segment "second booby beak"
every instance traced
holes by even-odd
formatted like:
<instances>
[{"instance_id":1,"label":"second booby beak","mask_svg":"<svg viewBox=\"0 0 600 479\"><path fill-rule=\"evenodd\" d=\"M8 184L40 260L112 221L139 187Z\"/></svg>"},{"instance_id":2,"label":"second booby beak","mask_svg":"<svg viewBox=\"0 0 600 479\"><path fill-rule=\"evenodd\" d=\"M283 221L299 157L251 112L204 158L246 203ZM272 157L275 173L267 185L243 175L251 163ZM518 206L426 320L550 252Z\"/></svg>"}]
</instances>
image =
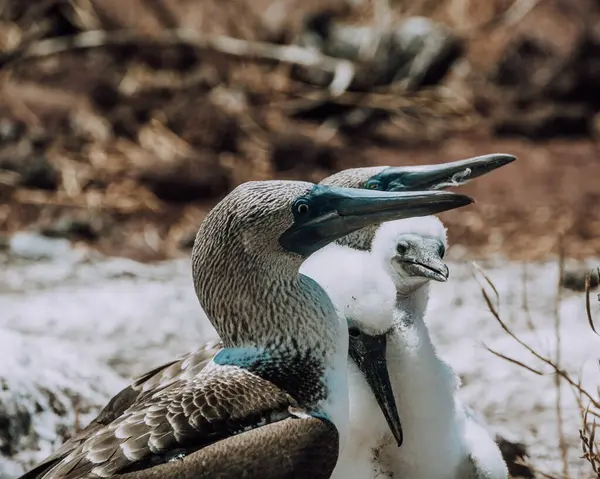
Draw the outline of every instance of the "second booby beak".
<instances>
[{"instance_id":1,"label":"second booby beak","mask_svg":"<svg viewBox=\"0 0 600 479\"><path fill-rule=\"evenodd\" d=\"M369 179L365 184L365 188L386 191L402 191L435 190L461 185L469 181L510 163L516 160L516 156L505 154L490 154L441 164L399 167L390 167L385 169L377 175Z\"/></svg>"},{"instance_id":2,"label":"second booby beak","mask_svg":"<svg viewBox=\"0 0 600 479\"><path fill-rule=\"evenodd\" d=\"M351 327L349 338L349 355L364 375L390 428L399 448L403 442L403 432L387 367L386 357L387 335L383 334L372 336L361 332L356 328Z\"/></svg>"},{"instance_id":3,"label":"second booby beak","mask_svg":"<svg viewBox=\"0 0 600 479\"><path fill-rule=\"evenodd\" d=\"M280 236L279 241L283 248L306 257L335 240L343 236L366 226L399 219L431 215L470 204L474 201L467 196L445 191L399 192L385 192L320 185L316 185L309 193L296 199L293 205L294 223Z\"/></svg>"}]
</instances>

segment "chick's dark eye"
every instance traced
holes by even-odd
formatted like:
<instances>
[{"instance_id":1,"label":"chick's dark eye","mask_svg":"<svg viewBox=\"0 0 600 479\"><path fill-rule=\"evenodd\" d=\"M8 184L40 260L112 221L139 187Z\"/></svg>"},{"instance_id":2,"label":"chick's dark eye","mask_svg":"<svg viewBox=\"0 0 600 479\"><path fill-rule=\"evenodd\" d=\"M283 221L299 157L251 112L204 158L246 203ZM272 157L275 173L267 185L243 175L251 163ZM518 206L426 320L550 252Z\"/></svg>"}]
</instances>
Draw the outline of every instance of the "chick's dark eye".
<instances>
[{"instance_id":1,"label":"chick's dark eye","mask_svg":"<svg viewBox=\"0 0 600 479\"><path fill-rule=\"evenodd\" d=\"M356 327L350 327L349 330L349 335L353 337L357 337L361 335L361 331Z\"/></svg>"},{"instance_id":2,"label":"chick's dark eye","mask_svg":"<svg viewBox=\"0 0 600 479\"><path fill-rule=\"evenodd\" d=\"M444 256L446 251L444 245L440 245L439 250L438 250L440 258L444 258Z\"/></svg>"},{"instance_id":3,"label":"chick's dark eye","mask_svg":"<svg viewBox=\"0 0 600 479\"><path fill-rule=\"evenodd\" d=\"M400 243L398 243L396 247L396 250L398 254L402 255L406 253L408 249L408 245L406 243L402 242Z\"/></svg>"},{"instance_id":4,"label":"chick's dark eye","mask_svg":"<svg viewBox=\"0 0 600 479\"><path fill-rule=\"evenodd\" d=\"M306 215L310 210L310 206L305 202L299 202L296 206L296 212L301 215Z\"/></svg>"}]
</instances>

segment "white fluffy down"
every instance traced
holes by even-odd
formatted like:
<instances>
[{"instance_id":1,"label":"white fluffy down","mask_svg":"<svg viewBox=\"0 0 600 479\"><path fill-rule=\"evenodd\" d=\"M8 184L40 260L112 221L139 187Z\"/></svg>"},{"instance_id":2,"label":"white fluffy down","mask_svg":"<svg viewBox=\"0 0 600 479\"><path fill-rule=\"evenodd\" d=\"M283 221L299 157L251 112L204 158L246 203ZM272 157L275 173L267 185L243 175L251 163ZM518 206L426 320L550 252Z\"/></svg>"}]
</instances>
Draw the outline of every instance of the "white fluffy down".
<instances>
[{"instance_id":1,"label":"white fluffy down","mask_svg":"<svg viewBox=\"0 0 600 479\"><path fill-rule=\"evenodd\" d=\"M408 234L439 239L447 246L446 229L438 218L431 216L386 223L378 229L370 252L362 252L333 244L309 258L300 271L321 283L343 315L359 324L364 332L375 335L390 329L387 351L388 367L404 432L404 444L398 449L368 384L353 363L349 360L350 428L349 439L332 477L361 479L375 477L387 477L417 479L506 479L507 472L499 450L488 433L468 415L457 397L459 381L452 369L437 355L424 320L428 302L429 286L427 282L396 302L396 289L402 290L401 277L391 275L388 265L394 255L398 238Z\"/></svg>"},{"instance_id":2,"label":"white fluffy down","mask_svg":"<svg viewBox=\"0 0 600 479\"><path fill-rule=\"evenodd\" d=\"M326 290L332 301L344 318L359 321L364 326L364 330L373 334L378 334L389 329L392 324L392 314L395 298L395 288L390 278L380 274L380 270L374 266L370 253L335 244L330 244L309 257L302 265L300 272L314 279Z\"/></svg>"}]
</instances>

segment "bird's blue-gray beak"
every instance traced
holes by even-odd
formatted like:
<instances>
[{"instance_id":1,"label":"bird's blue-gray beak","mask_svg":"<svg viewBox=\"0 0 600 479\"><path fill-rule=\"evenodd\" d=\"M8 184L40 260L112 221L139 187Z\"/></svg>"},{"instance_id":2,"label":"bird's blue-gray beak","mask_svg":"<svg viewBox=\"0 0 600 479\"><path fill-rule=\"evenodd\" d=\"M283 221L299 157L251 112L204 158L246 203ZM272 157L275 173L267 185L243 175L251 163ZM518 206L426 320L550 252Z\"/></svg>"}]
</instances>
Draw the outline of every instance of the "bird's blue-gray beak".
<instances>
[{"instance_id":1,"label":"bird's blue-gray beak","mask_svg":"<svg viewBox=\"0 0 600 479\"><path fill-rule=\"evenodd\" d=\"M394 220L435 214L467 205L473 202L470 197L445 191L401 192L385 192L320 185L316 185L309 193L297 199L291 207L295 222L280 236L279 241L283 248L306 257L338 238L369 225Z\"/></svg>"},{"instance_id":2,"label":"bird's blue-gray beak","mask_svg":"<svg viewBox=\"0 0 600 479\"><path fill-rule=\"evenodd\" d=\"M399 167L388 167L365 182L364 188L373 190L388 191L402 191L435 190L461 185L469 181L510 163L516 160L516 156L505 154L490 154L441 164Z\"/></svg>"},{"instance_id":3,"label":"bird's blue-gray beak","mask_svg":"<svg viewBox=\"0 0 600 479\"><path fill-rule=\"evenodd\" d=\"M396 440L398 447L402 446L403 438L403 432L387 367L386 357L387 335L383 334L373 336L363 333L357 328L351 326L349 330L349 355L363 374L373 393Z\"/></svg>"}]
</instances>

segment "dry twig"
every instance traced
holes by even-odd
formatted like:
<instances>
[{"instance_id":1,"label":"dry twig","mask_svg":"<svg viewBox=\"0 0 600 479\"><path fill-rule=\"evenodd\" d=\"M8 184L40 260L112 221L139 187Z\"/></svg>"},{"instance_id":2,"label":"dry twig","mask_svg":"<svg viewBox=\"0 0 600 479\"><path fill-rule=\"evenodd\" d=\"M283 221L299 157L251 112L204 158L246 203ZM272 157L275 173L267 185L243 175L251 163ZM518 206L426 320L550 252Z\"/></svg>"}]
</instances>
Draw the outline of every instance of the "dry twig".
<instances>
[{"instance_id":1,"label":"dry twig","mask_svg":"<svg viewBox=\"0 0 600 479\"><path fill-rule=\"evenodd\" d=\"M188 29L174 29L164 31L150 36L130 30L105 31L101 30L86 31L72 36L45 39L7 53L5 58L0 58L0 67L11 61L51 56L71 50L99 48L111 45L139 44L162 45L186 44L200 50L209 50L232 56L276 61L320 69L332 73L334 77L329 87L330 93L336 97L346 90L354 76L355 68L352 62L323 55L318 52L295 45L280 45L264 42L243 40L223 35L201 35L196 31Z\"/></svg>"},{"instance_id":2,"label":"dry twig","mask_svg":"<svg viewBox=\"0 0 600 479\"><path fill-rule=\"evenodd\" d=\"M558 241L559 253L559 271L556 290L554 308L554 329L556 345L554 363L559 370L561 367L561 338L560 329L561 323L560 306L562 299L562 278L564 277L565 259L564 236L560 236ZM568 466L568 450L567 441L565 437L563 420L562 405L561 376L557 374L553 376L556 393L556 406L557 432L559 440L559 446L563 468L563 476L569 477Z\"/></svg>"},{"instance_id":3,"label":"dry twig","mask_svg":"<svg viewBox=\"0 0 600 479\"><path fill-rule=\"evenodd\" d=\"M597 335L599 335L595 327L591 311L590 291L591 289L591 273L587 271L585 278L585 287L586 309L586 313L589 324L593 332ZM597 272L600 279L600 267Z\"/></svg>"},{"instance_id":4,"label":"dry twig","mask_svg":"<svg viewBox=\"0 0 600 479\"><path fill-rule=\"evenodd\" d=\"M583 427L579 430L583 451L583 458L589 462L596 476L600 479L600 453L595 442L595 433L597 425L596 418L600 418L600 388L597 395L588 391L583 387L580 378L576 382L568 372L564 371L560 365L560 355L558 351L560 344L560 312L561 292L560 280L564 272L564 252L562 238L560 242L559 281L554 308L554 328L557 344L554 358L547 357L518 337L500 316L498 309L493 303L485 287L481 286L481 292L488 308L503 330L534 357L553 369L555 377L555 386L557 390L557 423L563 470L562 471L562 478L570 478L567 457L567 444L562 423L562 406L560 392L560 381L565 380L573 389L576 394L576 399L583 416ZM538 375L543 375L543 372L520 361L493 350L486 348L493 354ZM588 322L593 331L597 334L591 315L590 296L590 276L589 273L586 277L586 309ZM498 292L489 278L479 266L475 266L487 283L495 291L497 302L499 299ZM550 478L556 477L531 468L539 475ZM587 399L588 405L584 407L583 398ZM589 415L594 418L590 425Z\"/></svg>"}]
</instances>

